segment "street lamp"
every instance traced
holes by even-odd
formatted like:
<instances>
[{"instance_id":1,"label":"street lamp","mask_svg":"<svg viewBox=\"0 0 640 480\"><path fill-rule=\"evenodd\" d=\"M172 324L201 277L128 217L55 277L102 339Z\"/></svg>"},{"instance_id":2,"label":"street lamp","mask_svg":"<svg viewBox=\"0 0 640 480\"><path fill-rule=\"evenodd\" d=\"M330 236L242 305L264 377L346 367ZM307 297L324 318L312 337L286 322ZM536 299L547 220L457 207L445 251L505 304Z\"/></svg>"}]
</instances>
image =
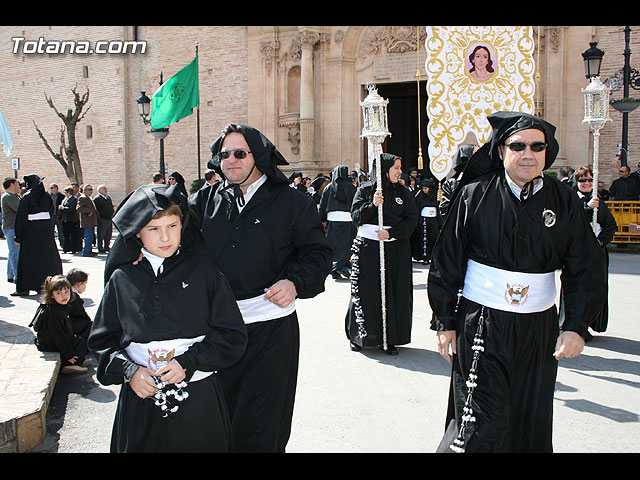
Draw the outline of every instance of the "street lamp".
<instances>
[{"instance_id":1,"label":"street lamp","mask_svg":"<svg viewBox=\"0 0 640 480\"><path fill-rule=\"evenodd\" d=\"M625 36L624 67L611 77L606 79L605 83L610 86L612 92L623 88L623 98L619 100L612 100L611 105L618 111L622 113L623 120L622 125L622 142L620 146L620 165L624 166L628 164L628 114L640 106L640 102L636 99L629 98L629 86L635 90L640 90L640 72L630 67L630 27L626 26L624 30Z\"/></svg>"},{"instance_id":2,"label":"street lamp","mask_svg":"<svg viewBox=\"0 0 640 480\"><path fill-rule=\"evenodd\" d=\"M585 75L590 81L588 87L582 90L584 97L584 108L585 112L583 123L587 123L593 132L594 143L593 156L593 183L592 198L598 198L597 186L599 172L598 167L599 145L599 132L606 122L611 120L608 115L609 96L610 88L601 82L599 76L600 70L600 66L604 52L596 48L597 42L590 42L591 48L582 54L585 64ZM594 233L596 233L597 217L597 206L593 214L593 225Z\"/></svg>"},{"instance_id":3,"label":"street lamp","mask_svg":"<svg viewBox=\"0 0 640 480\"><path fill-rule=\"evenodd\" d=\"M159 172L162 176L164 183L165 177L164 146L164 139L169 133L169 127L157 129L151 129L147 132L150 133L159 140L160 144ZM151 110L151 99L146 95L145 91L141 91L141 95L136 100L138 108L138 111L145 125L151 124L148 118ZM160 77L160 86L163 82L161 72Z\"/></svg>"},{"instance_id":4,"label":"street lamp","mask_svg":"<svg viewBox=\"0 0 640 480\"><path fill-rule=\"evenodd\" d=\"M150 123L147 119L150 113L151 99L147 97L144 91L141 91L141 95L137 99L138 109L139 113L143 120L144 125Z\"/></svg>"},{"instance_id":5,"label":"street lamp","mask_svg":"<svg viewBox=\"0 0 640 480\"><path fill-rule=\"evenodd\" d=\"M601 64L604 53L603 51L597 48L597 42L590 42L590 48L582 53L583 58L585 67L585 75L587 79L599 77Z\"/></svg>"}]
</instances>

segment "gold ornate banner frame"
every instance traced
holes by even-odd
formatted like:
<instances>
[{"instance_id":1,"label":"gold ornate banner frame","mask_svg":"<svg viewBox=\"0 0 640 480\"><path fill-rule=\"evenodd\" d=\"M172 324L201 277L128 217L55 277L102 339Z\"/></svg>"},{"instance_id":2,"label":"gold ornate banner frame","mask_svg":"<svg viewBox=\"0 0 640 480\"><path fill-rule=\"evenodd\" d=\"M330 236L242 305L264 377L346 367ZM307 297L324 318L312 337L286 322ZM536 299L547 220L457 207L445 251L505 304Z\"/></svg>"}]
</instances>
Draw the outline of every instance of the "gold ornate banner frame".
<instances>
[{"instance_id":1,"label":"gold ornate banner frame","mask_svg":"<svg viewBox=\"0 0 640 480\"><path fill-rule=\"evenodd\" d=\"M487 115L500 110L534 113L535 73L533 27L493 26L455 26L451 27L427 26L425 69L427 73L427 104L430 170L438 180L444 179L452 167L452 158L469 133L473 133L479 146L485 143L491 130Z\"/></svg>"}]
</instances>

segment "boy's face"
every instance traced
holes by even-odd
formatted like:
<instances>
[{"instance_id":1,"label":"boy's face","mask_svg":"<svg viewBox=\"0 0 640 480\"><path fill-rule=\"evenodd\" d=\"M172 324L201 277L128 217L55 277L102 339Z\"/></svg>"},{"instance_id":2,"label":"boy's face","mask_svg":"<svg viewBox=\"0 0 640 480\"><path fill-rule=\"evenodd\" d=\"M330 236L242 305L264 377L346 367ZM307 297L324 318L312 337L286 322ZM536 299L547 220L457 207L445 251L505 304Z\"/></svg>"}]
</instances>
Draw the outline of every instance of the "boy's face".
<instances>
[{"instance_id":1,"label":"boy's face","mask_svg":"<svg viewBox=\"0 0 640 480\"><path fill-rule=\"evenodd\" d=\"M167 215L152 220L146 225L141 230L137 235L141 240L146 250L152 254L163 258L167 258L171 256L176 252L180 245L181 237L181 220L179 216L175 215Z\"/></svg>"},{"instance_id":2,"label":"boy's face","mask_svg":"<svg viewBox=\"0 0 640 480\"><path fill-rule=\"evenodd\" d=\"M70 299L70 290L67 288L62 288L58 290L54 290L52 294L54 300L59 304L64 305L68 303Z\"/></svg>"},{"instance_id":3,"label":"boy's face","mask_svg":"<svg viewBox=\"0 0 640 480\"><path fill-rule=\"evenodd\" d=\"M77 283L73 286L78 293L81 294L85 292L87 286L88 280L88 278L86 281Z\"/></svg>"}]
</instances>

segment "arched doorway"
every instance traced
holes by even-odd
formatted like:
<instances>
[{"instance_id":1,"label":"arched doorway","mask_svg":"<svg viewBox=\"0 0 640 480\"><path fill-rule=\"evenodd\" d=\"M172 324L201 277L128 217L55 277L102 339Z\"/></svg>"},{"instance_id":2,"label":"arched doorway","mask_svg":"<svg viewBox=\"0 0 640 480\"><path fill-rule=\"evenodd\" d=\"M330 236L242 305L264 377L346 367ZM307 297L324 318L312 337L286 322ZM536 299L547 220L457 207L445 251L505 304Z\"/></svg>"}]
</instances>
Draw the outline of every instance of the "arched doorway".
<instances>
[{"instance_id":1,"label":"arched doorway","mask_svg":"<svg viewBox=\"0 0 640 480\"><path fill-rule=\"evenodd\" d=\"M383 146L383 151L403 157L403 172L408 172L411 167L418 168L418 160L419 146L421 146L423 163L423 168L420 172L424 178L431 176L429 168L427 127L428 119L426 113L426 81L420 81L420 106L418 111L418 101L417 82L381 83L376 85L379 94L390 102L387 106L388 126L391 136L387 138ZM420 123L420 144L418 138L418 123ZM418 122L418 112L420 116L420 122Z\"/></svg>"}]
</instances>

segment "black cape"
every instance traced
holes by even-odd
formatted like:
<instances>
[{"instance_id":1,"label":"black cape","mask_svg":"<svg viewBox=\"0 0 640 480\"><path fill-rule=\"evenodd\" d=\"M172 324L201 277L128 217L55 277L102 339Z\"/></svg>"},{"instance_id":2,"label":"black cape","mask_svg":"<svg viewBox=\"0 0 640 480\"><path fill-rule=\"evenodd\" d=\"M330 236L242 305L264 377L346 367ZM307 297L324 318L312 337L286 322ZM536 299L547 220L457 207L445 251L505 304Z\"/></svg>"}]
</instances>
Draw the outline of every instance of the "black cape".
<instances>
[{"instance_id":1,"label":"black cape","mask_svg":"<svg viewBox=\"0 0 640 480\"><path fill-rule=\"evenodd\" d=\"M47 276L62 274L62 264L54 237L55 217L53 202L49 194L45 190L40 176L33 174L24 177L29 191L21 198L16 215L15 232L15 241L20 244L16 285L16 290L20 292L31 290L39 292ZM50 219L29 220L29 215L43 213L49 214Z\"/></svg>"}]
</instances>

